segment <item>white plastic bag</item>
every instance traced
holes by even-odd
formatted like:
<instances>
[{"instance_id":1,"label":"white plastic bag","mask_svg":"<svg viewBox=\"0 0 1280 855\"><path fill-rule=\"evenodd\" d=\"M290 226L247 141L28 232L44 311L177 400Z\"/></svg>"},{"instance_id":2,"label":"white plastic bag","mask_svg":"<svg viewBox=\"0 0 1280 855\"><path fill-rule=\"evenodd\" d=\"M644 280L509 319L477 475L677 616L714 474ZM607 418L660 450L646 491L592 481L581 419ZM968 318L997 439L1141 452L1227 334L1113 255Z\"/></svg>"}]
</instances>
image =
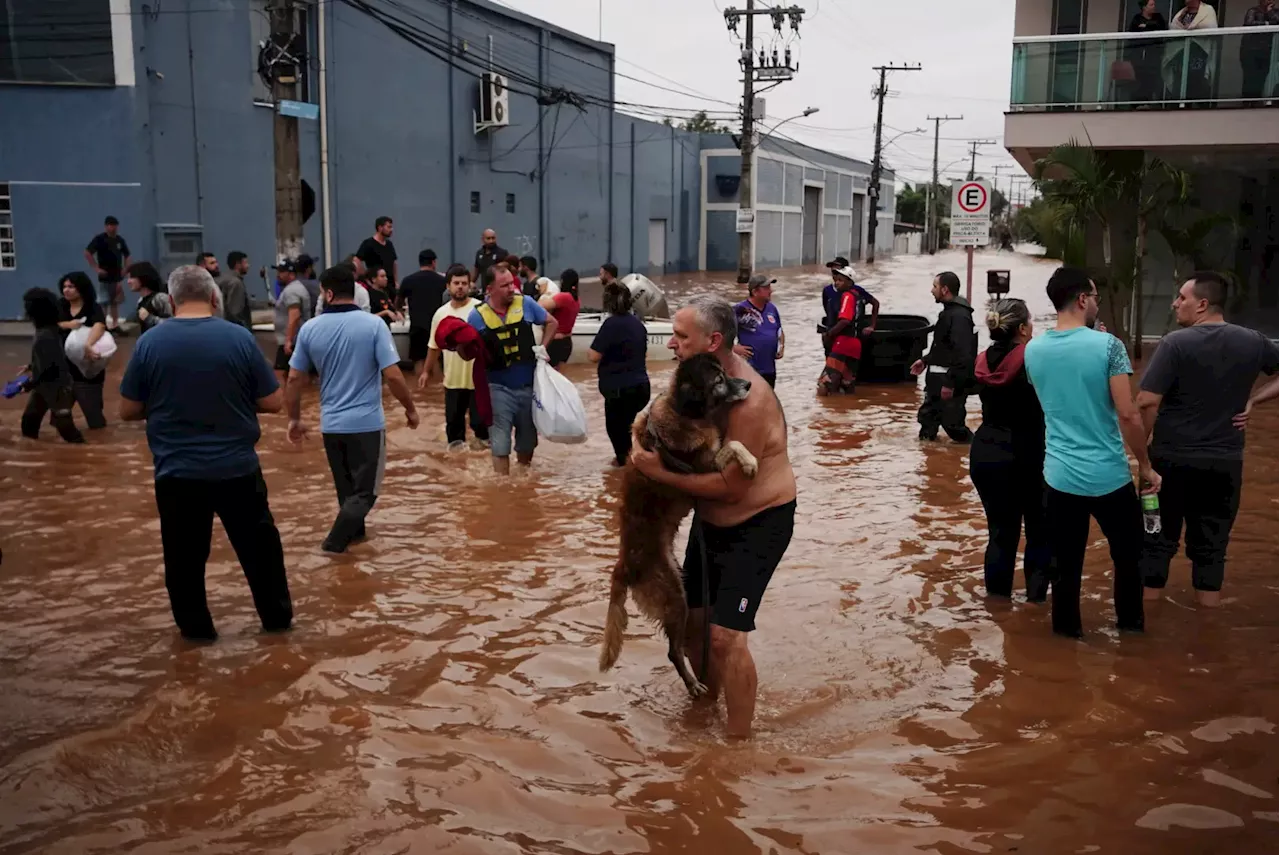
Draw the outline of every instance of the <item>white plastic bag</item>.
<instances>
[{"instance_id":1,"label":"white plastic bag","mask_svg":"<svg viewBox=\"0 0 1280 855\"><path fill-rule=\"evenodd\" d=\"M71 363L75 365L86 379L94 377L104 371L110 357L116 353L117 347L115 340L109 332L105 332L93 346L93 351L99 358L92 361L86 358L85 345L92 328L87 326L82 326L70 332L64 344L64 352Z\"/></svg>"},{"instance_id":2,"label":"white plastic bag","mask_svg":"<svg viewBox=\"0 0 1280 855\"><path fill-rule=\"evenodd\" d=\"M545 359L540 357L536 362L533 392L533 420L538 433L552 442L571 444L584 442L587 437L587 423L585 410L577 390L572 382L549 365Z\"/></svg>"}]
</instances>

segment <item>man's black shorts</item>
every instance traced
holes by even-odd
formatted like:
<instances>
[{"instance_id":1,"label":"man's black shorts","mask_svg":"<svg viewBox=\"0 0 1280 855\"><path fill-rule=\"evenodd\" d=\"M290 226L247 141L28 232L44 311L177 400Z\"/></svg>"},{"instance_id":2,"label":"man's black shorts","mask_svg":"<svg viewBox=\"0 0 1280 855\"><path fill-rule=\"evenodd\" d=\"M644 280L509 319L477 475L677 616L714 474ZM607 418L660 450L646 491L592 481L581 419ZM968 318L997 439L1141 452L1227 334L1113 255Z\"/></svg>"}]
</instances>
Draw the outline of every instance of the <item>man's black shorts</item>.
<instances>
[{"instance_id":1,"label":"man's black shorts","mask_svg":"<svg viewBox=\"0 0 1280 855\"><path fill-rule=\"evenodd\" d=\"M430 328L411 325L409 331L409 360L415 362L423 361L427 358L430 341Z\"/></svg>"},{"instance_id":2,"label":"man's black shorts","mask_svg":"<svg viewBox=\"0 0 1280 855\"><path fill-rule=\"evenodd\" d=\"M278 345L275 357L274 366L275 371L289 372L289 365L290 355L286 353L283 345Z\"/></svg>"},{"instance_id":3,"label":"man's black shorts","mask_svg":"<svg viewBox=\"0 0 1280 855\"><path fill-rule=\"evenodd\" d=\"M713 624L733 630L748 632L755 629L755 616L773 573L785 554L793 534L796 500L764 510L744 522L725 528L708 525L695 518L685 555L683 577L686 599L690 608L702 608L702 551L699 547L698 531L705 550Z\"/></svg>"}]
</instances>

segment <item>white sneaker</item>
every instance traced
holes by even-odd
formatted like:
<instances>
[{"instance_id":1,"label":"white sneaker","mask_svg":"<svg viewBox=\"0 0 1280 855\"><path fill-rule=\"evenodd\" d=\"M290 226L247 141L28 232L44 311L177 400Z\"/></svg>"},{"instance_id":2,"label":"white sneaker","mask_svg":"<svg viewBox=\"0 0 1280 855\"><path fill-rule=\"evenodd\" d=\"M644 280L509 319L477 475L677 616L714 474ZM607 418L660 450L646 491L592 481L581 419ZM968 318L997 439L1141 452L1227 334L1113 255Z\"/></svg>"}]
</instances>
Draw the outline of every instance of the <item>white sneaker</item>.
<instances>
[{"instance_id":1,"label":"white sneaker","mask_svg":"<svg viewBox=\"0 0 1280 855\"><path fill-rule=\"evenodd\" d=\"M451 452L458 452L466 450L466 442L462 440L449 442L448 449Z\"/></svg>"}]
</instances>

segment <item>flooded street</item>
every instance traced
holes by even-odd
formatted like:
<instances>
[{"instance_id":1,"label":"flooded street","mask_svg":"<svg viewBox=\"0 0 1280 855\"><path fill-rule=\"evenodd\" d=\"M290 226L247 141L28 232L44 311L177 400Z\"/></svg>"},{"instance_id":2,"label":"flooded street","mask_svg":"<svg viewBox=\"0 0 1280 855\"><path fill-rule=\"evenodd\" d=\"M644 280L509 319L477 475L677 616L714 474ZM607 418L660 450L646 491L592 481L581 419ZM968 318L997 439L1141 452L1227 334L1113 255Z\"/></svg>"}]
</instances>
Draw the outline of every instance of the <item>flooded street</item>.
<instances>
[{"instance_id":1,"label":"flooded street","mask_svg":"<svg viewBox=\"0 0 1280 855\"><path fill-rule=\"evenodd\" d=\"M1148 606L1146 636L1119 638L1111 627L1110 565L1096 526L1084 576L1085 643L1052 636L1045 606L985 602L981 584L985 527L962 446L918 443L915 386L862 386L856 399L814 397L823 351L814 330L826 270L787 273L773 291L789 338L777 378L800 492L794 540L768 591L751 643L761 678L755 740L726 742L719 713L692 706L657 637L635 619L618 668L600 675L596 663L616 542L616 484L592 367L571 365L594 431L585 446L540 444L532 471L503 481L491 474L487 452L445 453L441 387L418 393L424 428L411 432L390 396L387 477L369 523L370 541L334 558L319 551L337 505L319 437L315 391L303 398L312 437L300 452L287 444L285 416L265 416L259 452L284 544L297 624L290 635L263 637L234 553L217 525L207 579L220 641L197 649L177 639L163 585L160 539L144 427L114 418L122 359L112 365L107 394L110 426L83 446L65 446L46 425L37 444L19 437L20 398L0 404L0 853L451 853L807 853L1253 853L1274 850L1277 831L1277 419L1271 403L1251 423L1241 510L1232 542L1222 610L1195 611L1186 558L1178 557L1165 601ZM965 268L962 253L885 260L861 280L891 313L937 314L928 288L933 271ZM984 302L986 268L1011 268L1014 295L1028 298L1039 330L1052 313L1042 287L1053 266L1025 256L986 254L976 261L975 302ZM662 282L674 306L697 289L743 298L730 275L695 274ZM6 372L26 361L26 341L0 343ZM649 363L655 388L665 388L670 365Z\"/></svg>"}]
</instances>

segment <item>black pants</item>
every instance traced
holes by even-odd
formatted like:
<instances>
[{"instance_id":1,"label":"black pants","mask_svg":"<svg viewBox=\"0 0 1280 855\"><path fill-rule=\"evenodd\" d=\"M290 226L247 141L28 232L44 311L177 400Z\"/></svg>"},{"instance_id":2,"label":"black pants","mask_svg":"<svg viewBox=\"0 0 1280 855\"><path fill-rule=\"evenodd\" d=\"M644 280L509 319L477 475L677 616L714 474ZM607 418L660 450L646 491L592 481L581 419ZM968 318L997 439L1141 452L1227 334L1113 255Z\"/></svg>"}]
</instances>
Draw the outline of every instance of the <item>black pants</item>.
<instances>
[{"instance_id":1,"label":"black pants","mask_svg":"<svg viewBox=\"0 0 1280 855\"><path fill-rule=\"evenodd\" d=\"M1164 481L1159 495L1161 522L1161 533L1144 536L1142 571L1145 587L1164 588L1167 584L1171 561L1178 551L1180 537L1185 523L1186 556L1191 560L1193 588L1199 591L1221 591L1225 569L1225 557L1231 531L1239 506L1242 478L1242 460L1212 460L1178 463L1153 458L1152 464Z\"/></svg>"},{"instance_id":2,"label":"black pants","mask_svg":"<svg viewBox=\"0 0 1280 855\"><path fill-rule=\"evenodd\" d=\"M776 373L761 373L761 376L771 388L776 388Z\"/></svg>"},{"instance_id":3,"label":"black pants","mask_svg":"<svg viewBox=\"0 0 1280 855\"><path fill-rule=\"evenodd\" d=\"M987 521L989 535L984 564L984 583L988 594L1006 597L1012 596L1018 545L1025 525L1026 549L1024 553L1024 570L1027 600L1040 603L1046 598L1049 580L1050 552L1044 514L1045 495L1042 474L1042 458L1039 466L1011 457L1004 461L980 462L975 460L982 433L975 439L970 468L971 478L982 502Z\"/></svg>"},{"instance_id":4,"label":"black pants","mask_svg":"<svg viewBox=\"0 0 1280 855\"><path fill-rule=\"evenodd\" d=\"M632 449L632 426L637 416L649 403L651 391L649 383L642 384L604 393L606 431L615 452L615 459L618 465L625 465Z\"/></svg>"},{"instance_id":5,"label":"black pants","mask_svg":"<svg viewBox=\"0 0 1280 855\"><path fill-rule=\"evenodd\" d=\"M344 552L353 540L365 537L365 518L376 502L384 472L386 452L384 431L347 434L324 433L323 440L326 454L334 480L339 506L338 514L322 548L332 552Z\"/></svg>"},{"instance_id":6,"label":"black pants","mask_svg":"<svg viewBox=\"0 0 1280 855\"><path fill-rule=\"evenodd\" d=\"M1260 45L1242 45L1240 52L1240 62L1242 74L1242 96L1247 99L1262 99L1271 95L1264 90L1271 61L1271 49L1269 44ZM1252 38L1245 35L1245 39Z\"/></svg>"},{"instance_id":7,"label":"black pants","mask_svg":"<svg viewBox=\"0 0 1280 855\"><path fill-rule=\"evenodd\" d=\"M940 396L945 374L926 374L925 387L925 398L918 411L917 419L921 427L920 438L932 440L936 438L939 427L943 428L949 437L956 442L970 442L973 435L965 423L967 395L957 388L950 399L944 399Z\"/></svg>"},{"instance_id":8,"label":"black pants","mask_svg":"<svg viewBox=\"0 0 1280 855\"><path fill-rule=\"evenodd\" d=\"M1046 518L1050 523L1052 558L1052 622L1053 632L1077 638L1083 635L1080 608L1080 592L1084 558L1089 536L1090 517L1096 520L1108 542L1114 569L1113 595L1118 629L1142 632L1144 623L1140 562L1142 547L1142 512L1136 488L1130 483L1112 492L1098 497L1076 496L1047 487Z\"/></svg>"},{"instance_id":9,"label":"black pants","mask_svg":"<svg viewBox=\"0 0 1280 855\"><path fill-rule=\"evenodd\" d=\"M104 413L103 382L73 381L72 389L74 400L79 406L90 429L100 429L106 427L107 423Z\"/></svg>"},{"instance_id":10,"label":"black pants","mask_svg":"<svg viewBox=\"0 0 1280 855\"><path fill-rule=\"evenodd\" d=\"M195 639L214 639L216 633L206 601L205 571L210 549L214 514L218 516L244 572L263 628L271 632L290 628L293 616L280 537L269 508L267 488L260 469L251 474L233 479L212 481L180 478L162 478L155 481L155 491L160 520L166 585L175 622L184 636Z\"/></svg>"},{"instance_id":11,"label":"black pants","mask_svg":"<svg viewBox=\"0 0 1280 855\"><path fill-rule=\"evenodd\" d=\"M84 437L74 423L71 410L74 399L72 388L67 386L40 385L30 391L27 403L21 418L21 431L24 436L33 439L38 438L39 429L46 413L50 413L50 420L64 441L71 443L84 443Z\"/></svg>"},{"instance_id":12,"label":"black pants","mask_svg":"<svg viewBox=\"0 0 1280 855\"><path fill-rule=\"evenodd\" d=\"M466 389L445 389L446 430L447 440L450 444L464 441L467 418L469 412L472 431L476 438L487 441L489 437L489 430L480 417L474 390Z\"/></svg>"}]
</instances>

